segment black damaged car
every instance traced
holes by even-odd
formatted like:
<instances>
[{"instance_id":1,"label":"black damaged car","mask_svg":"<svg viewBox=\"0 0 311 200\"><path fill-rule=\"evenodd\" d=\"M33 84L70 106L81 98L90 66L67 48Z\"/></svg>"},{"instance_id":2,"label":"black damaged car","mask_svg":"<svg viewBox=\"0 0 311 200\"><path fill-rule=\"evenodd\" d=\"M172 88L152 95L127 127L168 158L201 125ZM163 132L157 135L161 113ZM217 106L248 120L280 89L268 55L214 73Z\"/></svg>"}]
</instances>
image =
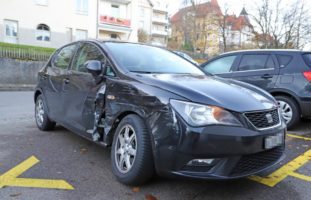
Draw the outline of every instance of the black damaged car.
<instances>
[{"instance_id":1,"label":"black damaged car","mask_svg":"<svg viewBox=\"0 0 311 200\"><path fill-rule=\"evenodd\" d=\"M56 123L65 127L73 132L91 140L94 128L100 135L96 143L106 146L111 146L111 160L112 170L119 181L125 184L136 185L144 183L152 177L154 173L165 176L179 176L204 179L230 179L244 177L264 170L278 163L283 157L286 126L280 115L277 103L271 95L261 89L239 81L229 80L206 74L198 67L169 51L156 47L146 45L121 42L101 41L79 41L65 46L56 51L38 75L38 84L35 90L34 98L35 104L35 117L38 128L45 131L53 129ZM104 103L100 106L101 111L98 126L94 126L94 115L96 98L99 88L105 86ZM99 76L101 81L97 81Z\"/></svg>"}]
</instances>

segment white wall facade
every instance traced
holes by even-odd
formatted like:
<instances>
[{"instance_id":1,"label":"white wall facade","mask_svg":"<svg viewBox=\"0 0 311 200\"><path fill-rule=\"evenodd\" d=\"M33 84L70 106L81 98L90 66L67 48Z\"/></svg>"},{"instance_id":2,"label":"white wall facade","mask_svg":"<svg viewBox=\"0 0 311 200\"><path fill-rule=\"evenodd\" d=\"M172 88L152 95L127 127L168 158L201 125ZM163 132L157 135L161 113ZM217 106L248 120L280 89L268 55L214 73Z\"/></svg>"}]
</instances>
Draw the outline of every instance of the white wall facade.
<instances>
[{"instance_id":1,"label":"white wall facade","mask_svg":"<svg viewBox=\"0 0 311 200\"><path fill-rule=\"evenodd\" d=\"M78 39L82 39L86 36L88 38L96 38L97 34L97 30L96 26L97 20L97 2L94 0L25 0L13 0L7 1L1 0L0 5L0 42L10 42L14 43L57 48L67 43ZM48 26L50 30L50 41L41 41L36 38L38 32L37 28L40 23ZM17 35L13 39L7 36L7 26L4 24L9 20L15 22L17 25Z\"/></svg>"},{"instance_id":2,"label":"white wall facade","mask_svg":"<svg viewBox=\"0 0 311 200\"><path fill-rule=\"evenodd\" d=\"M90 38L91 39L96 38L106 40L114 39L119 40L134 42L138 41L137 33L139 28L143 28L151 37L151 42L160 43L165 47L168 35L167 30L168 23L167 14L167 0L156 0L152 1L148 0L0 0L0 42L4 42L56 48L73 41Z\"/></svg>"},{"instance_id":3,"label":"white wall facade","mask_svg":"<svg viewBox=\"0 0 311 200\"><path fill-rule=\"evenodd\" d=\"M168 23L169 25L168 16L168 1L166 0L152 0L153 4L153 8L152 25L151 34L152 38L151 39L151 43L161 46L165 46L167 45L168 31Z\"/></svg>"},{"instance_id":4,"label":"white wall facade","mask_svg":"<svg viewBox=\"0 0 311 200\"><path fill-rule=\"evenodd\" d=\"M227 30L227 45L234 46L240 46L245 45L252 44L252 39L254 36L253 32L251 27L247 26L243 26L241 30Z\"/></svg>"},{"instance_id":5,"label":"white wall facade","mask_svg":"<svg viewBox=\"0 0 311 200\"><path fill-rule=\"evenodd\" d=\"M153 10L152 8L153 6L151 2L147 0L138 0L138 27L139 29L143 29L149 35L151 35L152 24L152 20Z\"/></svg>"}]
</instances>

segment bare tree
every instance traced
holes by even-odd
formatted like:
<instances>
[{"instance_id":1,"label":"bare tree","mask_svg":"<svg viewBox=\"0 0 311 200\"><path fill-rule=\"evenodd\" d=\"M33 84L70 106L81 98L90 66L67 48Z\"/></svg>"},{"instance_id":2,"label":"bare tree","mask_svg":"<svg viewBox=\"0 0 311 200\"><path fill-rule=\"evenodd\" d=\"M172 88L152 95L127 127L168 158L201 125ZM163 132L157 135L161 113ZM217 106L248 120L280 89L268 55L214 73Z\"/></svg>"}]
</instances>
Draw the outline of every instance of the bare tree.
<instances>
[{"instance_id":1,"label":"bare tree","mask_svg":"<svg viewBox=\"0 0 311 200\"><path fill-rule=\"evenodd\" d=\"M149 36L147 32L143 29L139 28L141 29L138 29L138 42L145 43L147 43L149 40Z\"/></svg>"},{"instance_id":2,"label":"bare tree","mask_svg":"<svg viewBox=\"0 0 311 200\"><path fill-rule=\"evenodd\" d=\"M270 0L262 0L261 4L256 6L256 9L254 15L251 15L253 18L259 29L259 31L258 32L263 36L259 38L263 40L262 41L264 46L264 48L268 48L270 45L267 36L272 34L272 32L270 29L270 25L272 22L272 15L273 11L270 5ZM278 21L279 14L278 13L278 9L277 12L275 14L276 17L275 17L274 21ZM279 2L282 0L278 0Z\"/></svg>"},{"instance_id":3,"label":"bare tree","mask_svg":"<svg viewBox=\"0 0 311 200\"><path fill-rule=\"evenodd\" d=\"M257 26L261 41L263 43L262 48L303 48L303 46L307 41L311 41L309 36L311 29L310 16L306 9L304 0L296 0L289 6L281 8L282 3L284 5L282 0L262 0L260 4L256 6L255 11L252 16Z\"/></svg>"},{"instance_id":4,"label":"bare tree","mask_svg":"<svg viewBox=\"0 0 311 200\"><path fill-rule=\"evenodd\" d=\"M227 3L224 8L224 11L223 16L220 17L216 19L216 24L219 28L221 40L222 40L223 50L225 53L227 50L227 38L229 26L228 23L228 10Z\"/></svg>"},{"instance_id":5,"label":"bare tree","mask_svg":"<svg viewBox=\"0 0 311 200\"><path fill-rule=\"evenodd\" d=\"M311 22L310 15L308 11L305 6L305 1L303 0L301 0L300 3L298 10L299 9L297 16L296 36L294 44L295 44L295 48L302 49L305 45L307 42L311 41L310 35L311 31L311 26L310 28Z\"/></svg>"}]
</instances>

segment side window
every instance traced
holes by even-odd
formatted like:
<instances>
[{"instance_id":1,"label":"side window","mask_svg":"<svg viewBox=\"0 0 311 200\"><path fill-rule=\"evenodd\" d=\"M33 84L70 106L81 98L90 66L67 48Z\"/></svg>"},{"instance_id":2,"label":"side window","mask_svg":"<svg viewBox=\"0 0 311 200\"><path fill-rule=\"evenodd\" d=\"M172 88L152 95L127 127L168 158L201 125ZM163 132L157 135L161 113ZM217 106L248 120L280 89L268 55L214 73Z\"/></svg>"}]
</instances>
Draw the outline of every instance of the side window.
<instances>
[{"instance_id":1,"label":"side window","mask_svg":"<svg viewBox=\"0 0 311 200\"><path fill-rule=\"evenodd\" d=\"M306 53L302 55L305 62L310 68L311 66L311 54L310 53Z\"/></svg>"},{"instance_id":2,"label":"side window","mask_svg":"<svg viewBox=\"0 0 311 200\"><path fill-rule=\"evenodd\" d=\"M266 69L266 65L269 55L243 55L241 60L240 62L239 69L237 70L242 71L255 70ZM271 62L270 63L271 65Z\"/></svg>"},{"instance_id":3,"label":"side window","mask_svg":"<svg viewBox=\"0 0 311 200\"><path fill-rule=\"evenodd\" d=\"M266 64L266 69L274 69L275 68L275 64L273 60L272 56L269 56L269 57Z\"/></svg>"},{"instance_id":4,"label":"side window","mask_svg":"<svg viewBox=\"0 0 311 200\"><path fill-rule=\"evenodd\" d=\"M63 69L67 69L70 64L71 59L75 52L77 46L75 43L74 45L70 45L65 47L58 52L53 59L53 66L59 68Z\"/></svg>"},{"instance_id":5,"label":"side window","mask_svg":"<svg viewBox=\"0 0 311 200\"><path fill-rule=\"evenodd\" d=\"M107 64L105 74L106 76L115 77L116 75L111 65L109 64Z\"/></svg>"},{"instance_id":6,"label":"side window","mask_svg":"<svg viewBox=\"0 0 311 200\"><path fill-rule=\"evenodd\" d=\"M86 62L90 60L97 60L103 62L104 64L106 59L105 57L101 51L94 45L90 44L85 44L78 52L73 62L73 70L83 72L87 72L87 70L84 65L85 63Z\"/></svg>"},{"instance_id":7,"label":"side window","mask_svg":"<svg viewBox=\"0 0 311 200\"><path fill-rule=\"evenodd\" d=\"M226 73L230 72L232 65L237 56L233 55L234 56L228 56L220 58L211 62L204 66L203 65L203 70L209 73L214 74L219 74Z\"/></svg>"},{"instance_id":8,"label":"side window","mask_svg":"<svg viewBox=\"0 0 311 200\"><path fill-rule=\"evenodd\" d=\"M292 59L292 56L286 55L276 55L277 58L280 65L280 66L283 65L284 67L287 66Z\"/></svg>"}]
</instances>

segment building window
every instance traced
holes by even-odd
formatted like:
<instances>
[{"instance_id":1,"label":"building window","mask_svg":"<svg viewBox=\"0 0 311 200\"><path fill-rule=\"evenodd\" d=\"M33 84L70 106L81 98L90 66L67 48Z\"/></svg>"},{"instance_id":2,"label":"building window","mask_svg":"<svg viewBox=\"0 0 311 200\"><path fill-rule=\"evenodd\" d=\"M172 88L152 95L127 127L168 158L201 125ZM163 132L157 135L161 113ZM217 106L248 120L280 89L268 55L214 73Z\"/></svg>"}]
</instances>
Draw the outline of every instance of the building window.
<instances>
[{"instance_id":1,"label":"building window","mask_svg":"<svg viewBox=\"0 0 311 200\"><path fill-rule=\"evenodd\" d=\"M143 18L145 17L145 10L146 9L142 8L140 10L140 17Z\"/></svg>"},{"instance_id":2,"label":"building window","mask_svg":"<svg viewBox=\"0 0 311 200\"><path fill-rule=\"evenodd\" d=\"M45 24L40 24L37 26L36 35L36 39L39 41L50 41L50 35L51 35L49 26L48 26Z\"/></svg>"},{"instance_id":3,"label":"building window","mask_svg":"<svg viewBox=\"0 0 311 200\"><path fill-rule=\"evenodd\" d=\"M35 0L35 3L38 5L44 6L48 6L48 0Z\"/></svg>"},{"instance_id":4,"label":"building window","mask_svg":"<svg viewBox=\"0 0 311 200\"><path fill-rule=\"evenodd\" d=\"M87 30L85 30L77 29L76 32L76 40L84 40L88 38L88 34Z\"/></svg>"},{"instance_id":5,"label":"building window","mask_svg":"<svg viewBox=\"0 0 311 200\"><path fill-rule=\"evenodd\" d=\"M111 39L117 39L118 37L118 35L116 34L111 34Z\"/></svg>"},{"instance_id":6,"label":"building window","mask_svg":"<svg viewBox=\"0 0 311 200\"><path fill-rule=\"evenodd\" d=\"M144 21L140 21L139 24L139 28L144 29L145 25L144 27Z\"/></svg>"},{"instance_id":7,"label":"building window","mask_svg":"<svg viewBox=\"0 0 311 200\"><path fill-rule=\"evenodd\" d=\"M76 0L76 11L78 14L82 14L87 15L88 13L88 0Z\"/></svg>"},{"instance_id":8,"label":"building window","mask_svg":"<svg viewBox=\"0 0 311 200\"><path fill-rule=\"evenodd\" d=\"M5 28L5 36L8 37L16 37L17 39L18 33L18 23L17 21L9 20L4 20Z\"/></svg>"},{"instance_id":9,"label":"building window","mask_svg":"<svg viewBox=\"0 0 311 200\"><path fill-rule=\"evenodd\" d=\"M114 17L120 17L120 9L119 5L113 5L112 3L111 8L111 15Z\"/></svg>"}]
</instances>

